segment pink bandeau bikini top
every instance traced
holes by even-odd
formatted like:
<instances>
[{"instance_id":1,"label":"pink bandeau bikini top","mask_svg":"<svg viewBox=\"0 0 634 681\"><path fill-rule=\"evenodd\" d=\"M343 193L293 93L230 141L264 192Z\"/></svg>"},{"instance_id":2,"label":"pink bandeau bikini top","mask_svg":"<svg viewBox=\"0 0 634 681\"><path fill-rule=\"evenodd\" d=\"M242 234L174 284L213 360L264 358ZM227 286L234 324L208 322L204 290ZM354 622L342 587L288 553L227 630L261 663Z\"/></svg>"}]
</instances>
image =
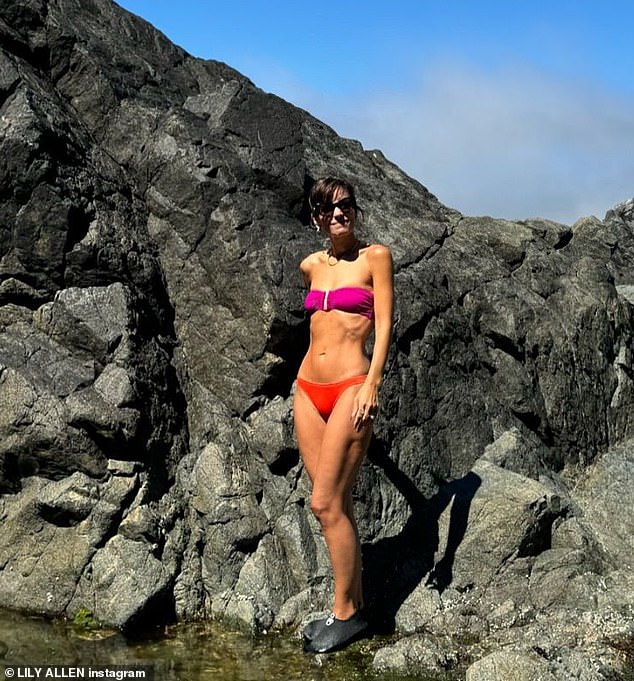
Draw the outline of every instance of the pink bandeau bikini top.
<instances>
[{"instance_id":1,"label":"pink bandeau bikini top","mask_svg":"<svg viewBox=\"0 0 634 681\"><path fill-rule=\"evenodd\" d=\"M304 302L305 307L311 314L317 311L323 311L338 310L351 313L361 314L369 319L373 319L374 315L374 293L370 290L358 287L341 287L343 288L332 289L328 291L314 290L310 290L307 295Z\"/></svg>"}]
</instances>

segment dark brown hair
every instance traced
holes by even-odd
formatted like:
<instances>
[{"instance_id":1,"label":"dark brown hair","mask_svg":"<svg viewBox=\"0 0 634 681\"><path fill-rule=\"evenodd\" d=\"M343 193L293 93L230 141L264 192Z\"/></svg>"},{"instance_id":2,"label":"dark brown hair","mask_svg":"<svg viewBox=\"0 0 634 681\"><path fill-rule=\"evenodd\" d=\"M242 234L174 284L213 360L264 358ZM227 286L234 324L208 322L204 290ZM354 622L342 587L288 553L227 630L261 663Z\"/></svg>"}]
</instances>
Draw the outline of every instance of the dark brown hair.
<instances>
[{"instance_id":1,"label":"dark brown hair","mask_svg":"<svg viewBox=\"0 0 634 681\"><path fill-rule=\"evenodd\" d=\"M339 190L345 190L352 200L355 209L355 213L360 210L357 204L354 188L348 181L340 178L332 177L326 177L316 180L311 189L309 195L309 202L311 217L313 224L318 218L321 206L330 201Z\"/></svg>"}]
</instances>

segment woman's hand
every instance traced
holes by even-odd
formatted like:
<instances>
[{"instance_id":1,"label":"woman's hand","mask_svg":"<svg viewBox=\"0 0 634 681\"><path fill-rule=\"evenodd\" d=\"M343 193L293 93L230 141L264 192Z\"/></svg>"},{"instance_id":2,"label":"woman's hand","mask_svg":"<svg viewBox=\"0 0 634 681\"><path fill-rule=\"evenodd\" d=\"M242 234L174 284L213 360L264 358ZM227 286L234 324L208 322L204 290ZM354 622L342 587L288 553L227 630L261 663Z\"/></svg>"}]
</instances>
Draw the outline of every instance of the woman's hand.
<instances>
[{"instance_id":1,"label":"woman's hand","mask_svg":"<svg viewBox=\"0 0 634 681\"><path fill-rule=\"evenodd\" d=\"M360 431L375 419L378 408L378 391L377 386L366 383L362 384L354 400L351 417L356 431Z\"/></svg>"}]
</instances>

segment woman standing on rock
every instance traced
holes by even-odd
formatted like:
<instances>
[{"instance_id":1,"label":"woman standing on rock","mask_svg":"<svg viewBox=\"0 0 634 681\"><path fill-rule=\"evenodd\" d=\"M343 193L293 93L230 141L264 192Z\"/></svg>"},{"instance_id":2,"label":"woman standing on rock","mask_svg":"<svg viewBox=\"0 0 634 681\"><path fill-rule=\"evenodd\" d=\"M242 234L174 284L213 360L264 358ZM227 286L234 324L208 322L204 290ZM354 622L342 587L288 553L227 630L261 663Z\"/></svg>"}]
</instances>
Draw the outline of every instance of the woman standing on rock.
<instances>
[{"instance_id":1,"label":"woman standing on rock","mask_svg":"<svg viewBox=\"0 0 634 681\"><path fill-rule=\"evenodd\" d=\"M306 651L325 652L342 647L358 636L368 626L362 615L361 545L353 512L352 487L370 441L373 421L378 409L378 392L390 344L393 303L393 275L391 254L386 246L363 243L354 233L358 210L353 187L347 181L335 178L324 178L314 183L309 196L312 224L329 237L329 249L311 254L301 262L300 268L309 289L304 305L311 315L309 348L299 369L294 404L295 429L303 462L312 484L311 509L319 521L329 551L334 579L334 601L331 616L309 623L304 631ZM375 331L375 342L371 360L366 353L365 344L373 327Z\"/></svg>"}]
</instances>

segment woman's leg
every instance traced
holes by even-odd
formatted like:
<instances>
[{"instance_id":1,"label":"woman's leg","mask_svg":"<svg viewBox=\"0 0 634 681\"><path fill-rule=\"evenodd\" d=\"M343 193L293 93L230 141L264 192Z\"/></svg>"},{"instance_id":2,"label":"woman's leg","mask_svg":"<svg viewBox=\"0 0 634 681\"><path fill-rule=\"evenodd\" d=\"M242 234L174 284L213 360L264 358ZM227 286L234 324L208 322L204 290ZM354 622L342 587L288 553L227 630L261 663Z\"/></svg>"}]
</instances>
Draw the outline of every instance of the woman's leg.
<instances>
[{"instance_id":1,"label":"woman's leg","mask_svg":"<svg viewBox=\"0 0 634 681\"><path fill-rule=\"evenodd\" d=\"M295 394L293 408L295 432L304 466L312 484L317 468L326 424L309 397L301 389L297 389Z\"/></svg>"},{"instance_id":2,"label":"woman's leg","mask_svg":"<svg viewBox=\"0 0 634 681\"><path fill-rule=\"evenodd\" d=\"M364 607L364 602L362 586L362 557L360 537L354 513L352 490L350 490L346 498L345 511L354 529L357 545L355 571L355 579L352 591L354 595L354 600L360 610Z\"/></svg>"},{"instance_id":3,"label":"woman's leg","mask_svg":"<svg viewBox=\"0 0 634 681\"><path fill-rule=\"evenodd\" d=\"M354 398L360 386L351 386L340 396L330 417L324 428L318 457L314 458L311 450L311 469L309 473L313 482L311 508L319 521L329 550L335 586L333 610L338 619L346 619L355 613L362 599L360 579L361 565L360 544L352 507L352 487L370 440L371 428L369 424L359 432L355 430L351 417Z\"/></svg>"}]
</instances>

